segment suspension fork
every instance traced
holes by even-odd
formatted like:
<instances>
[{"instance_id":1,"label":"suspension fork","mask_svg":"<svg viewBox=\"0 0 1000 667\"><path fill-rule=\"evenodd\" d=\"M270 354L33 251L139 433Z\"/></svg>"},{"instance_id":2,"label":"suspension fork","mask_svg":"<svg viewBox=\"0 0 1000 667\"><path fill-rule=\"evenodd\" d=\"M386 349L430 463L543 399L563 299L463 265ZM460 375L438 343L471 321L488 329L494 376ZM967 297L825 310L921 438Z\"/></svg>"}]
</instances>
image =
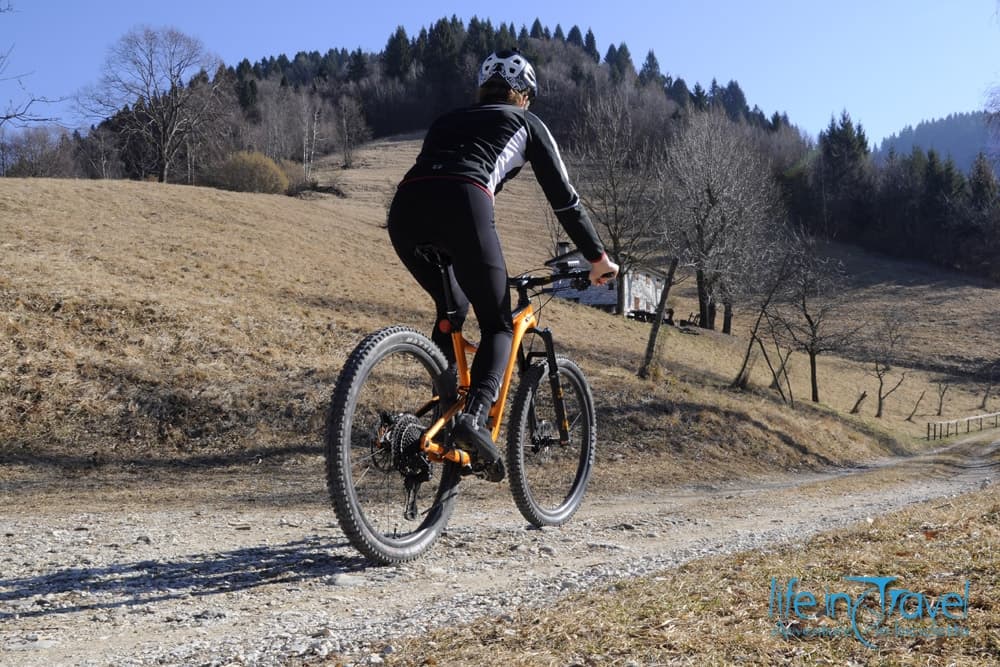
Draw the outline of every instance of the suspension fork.
<instances>
[{"instance_id":1,"label":"suspension fork","mask_svg":"<svg viewBox=\"0 0 1000 667\"><path fill-rule=\"evenodd\" d=\"M544 353L530 353L528 357L537 357L544 356L548 366L548 378L553 398L559 435L560 444L564 446L569 445L569 426L565 407L564 394L562 389L552 332L548 328L540 329L532 328L528 332L539 336L543 341L545 348ZM533 403L530 407L530 420L534 429L537 430L538 424Z\"/></svg>"}]
</instances>

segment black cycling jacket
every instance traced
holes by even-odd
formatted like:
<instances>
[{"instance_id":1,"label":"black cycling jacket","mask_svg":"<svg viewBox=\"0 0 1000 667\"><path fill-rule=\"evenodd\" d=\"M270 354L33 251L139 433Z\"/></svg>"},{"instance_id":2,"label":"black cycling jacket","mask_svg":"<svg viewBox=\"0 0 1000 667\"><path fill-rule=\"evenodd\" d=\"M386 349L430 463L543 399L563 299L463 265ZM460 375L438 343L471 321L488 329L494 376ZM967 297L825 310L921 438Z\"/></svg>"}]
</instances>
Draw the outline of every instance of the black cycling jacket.
<instances>
[{"instance_id":1,"label":"black cycling jacket","mask_svg":"<svg viewBox=\"0 0 1000 667\"><path fill-rule=\"evenodd\" d=\"M555 141L545 124L531 112L509 104L480 104L450 112L438 118L429 129L416 163L403 179L403 184L426 179L456 178L477 184L493 196L501 190L504 183L518 173L525 162L530 162L536 177L557 218L578 249L590 262L599 259L604 252L604 248L571 182Z\"/></svg>"}]
</instances>

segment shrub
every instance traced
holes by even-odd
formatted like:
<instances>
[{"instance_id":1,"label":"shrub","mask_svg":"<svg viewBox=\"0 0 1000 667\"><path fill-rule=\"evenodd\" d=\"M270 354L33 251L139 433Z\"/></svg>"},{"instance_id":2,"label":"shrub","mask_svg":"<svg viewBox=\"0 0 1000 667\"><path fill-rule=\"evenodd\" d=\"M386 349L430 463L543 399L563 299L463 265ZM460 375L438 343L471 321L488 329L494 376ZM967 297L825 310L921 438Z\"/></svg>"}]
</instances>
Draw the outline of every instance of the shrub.
<instances>
[{"instance_id":1,"label":"shrub","mask_svg":"<svg viewBox=\"0 0 1000 667\"><path fill-rule=\"evenodd\" d=\"M317 186L316 180L306 180L302 164L289 160L281 160L279 166L287 178L289 183L287 190L288 194L293 195L310 190L315 190Z\"/></svg>"},{"instance_id":2,"label":"shrub","mask_svg":"<svg viewBox=\"0 0 1000 667\"><path fill-rule=\"evenodd\" d=\"M220 168L217 177L219 187L233 191L278 194L285 193L289 186L289 179L281 168L271 159L262 153L251 151L240 151L230 155Z\"/></svg>"}]
</instances>

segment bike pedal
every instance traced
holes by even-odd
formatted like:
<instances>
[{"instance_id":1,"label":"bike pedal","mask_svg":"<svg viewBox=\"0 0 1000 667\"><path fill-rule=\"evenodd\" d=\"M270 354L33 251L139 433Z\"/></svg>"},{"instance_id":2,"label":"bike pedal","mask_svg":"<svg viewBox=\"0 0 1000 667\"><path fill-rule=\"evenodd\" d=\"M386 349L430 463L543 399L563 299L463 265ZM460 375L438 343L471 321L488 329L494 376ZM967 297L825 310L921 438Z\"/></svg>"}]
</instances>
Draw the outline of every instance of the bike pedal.
<instances>
[{"instance_id":1,"label":"bike pedal","mask_svg":"<svg viewBox=\"0 0 1000 667\"><path fill-rule=\"evenodd\" d=\"M505 468L502 460L496 460L491 464L484 467L482 471L482 475L485 480L489 482L498 483L502 481L505 477Z\"/></svg>"}]
</instances>

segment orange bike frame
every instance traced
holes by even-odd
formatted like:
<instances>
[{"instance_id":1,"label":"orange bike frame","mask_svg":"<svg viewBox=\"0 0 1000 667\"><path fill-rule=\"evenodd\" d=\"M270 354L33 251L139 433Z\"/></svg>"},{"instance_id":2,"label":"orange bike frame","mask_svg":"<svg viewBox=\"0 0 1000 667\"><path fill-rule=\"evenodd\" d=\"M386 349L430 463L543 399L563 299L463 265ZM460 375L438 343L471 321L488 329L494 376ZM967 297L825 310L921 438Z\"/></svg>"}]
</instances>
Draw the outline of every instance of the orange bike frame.
<instances>
[{"instance_id":1,"label":"orange bike frame","mask_svg":"<svg viewBox=\"0 0 1000 667\"><path fill-rule=\"evenodd\" d=\"M434 461L450 461L463 465L469 465L470 461L469 454L461 450L451 449L433 440L444 426L463 409L471 382L469 356L476 352L477 346L466 339L460 330L452 330L451 335L453 347L455 352L459 390L459 400L434 422L421 438L421 449ZM537 322L532 305L529 303L513 313L513 335L510 353L499 395L490 412L491 437L495 443L498 438L505 406L518 356L525 334L535 326Z\"/></svg>"}]
</instances>

